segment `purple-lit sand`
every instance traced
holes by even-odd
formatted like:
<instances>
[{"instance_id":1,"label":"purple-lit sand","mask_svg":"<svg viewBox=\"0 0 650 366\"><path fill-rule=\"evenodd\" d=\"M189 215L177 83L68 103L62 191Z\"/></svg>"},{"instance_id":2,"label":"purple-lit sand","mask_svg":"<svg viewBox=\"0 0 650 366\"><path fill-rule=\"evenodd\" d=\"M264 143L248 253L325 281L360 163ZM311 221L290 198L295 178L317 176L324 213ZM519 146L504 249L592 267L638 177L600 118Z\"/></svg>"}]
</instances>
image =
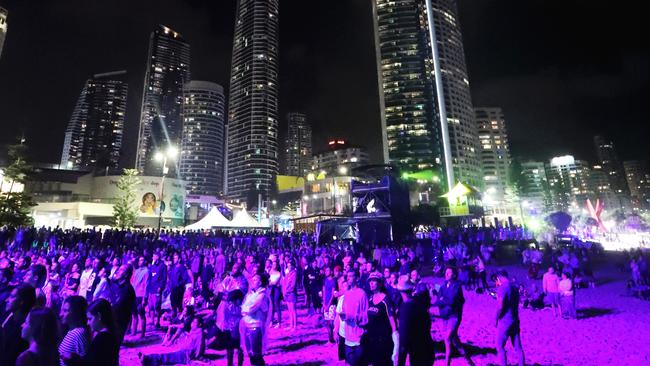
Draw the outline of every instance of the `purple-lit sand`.
<instances>
[{"instance_id":1,"label":"purple-lit sand","mask_svg":"<svg viewBox=\"0 0 650 366\"><path fill-rule=\"evenodd\" d=\"M541 311L521 310L522 338L527 364L554 365L650 365L650 302L626 296L625 282L628 275L611 267L596 272L599 284L595 289L578 290L577 303L579 320L564 320L554 317L550 309ZM299 314L300 325L297 331L289 333L281 329L271 329L269 348L265 358L268 365L332 365L341 364L336 362L336 346L327 343L326 329L314 326L312 319L306 318L302 309ZM494 312L495 300L486 295L477 295L472 292L465 292L466 300L464 318L460 330L461 339L466 345L476 365L488 365L496 362L494 343ZM149 344L137 347L131 346L122 349L120 365L139 365L137 352L152 353L169 350L158 345L160 335L151 335L141 343ZM209 351L210 361L192 363L196 365L226 365L225 352ZM441 363L440 322L433 322L434 339L437 343L437 365ZM525 280L524 270L510 266L509 271L520 280ZM458 356L453 360L452 365L467 365L466 361ZM512 351L509 344L505 350Z\"/></svg>"}]
</instances>

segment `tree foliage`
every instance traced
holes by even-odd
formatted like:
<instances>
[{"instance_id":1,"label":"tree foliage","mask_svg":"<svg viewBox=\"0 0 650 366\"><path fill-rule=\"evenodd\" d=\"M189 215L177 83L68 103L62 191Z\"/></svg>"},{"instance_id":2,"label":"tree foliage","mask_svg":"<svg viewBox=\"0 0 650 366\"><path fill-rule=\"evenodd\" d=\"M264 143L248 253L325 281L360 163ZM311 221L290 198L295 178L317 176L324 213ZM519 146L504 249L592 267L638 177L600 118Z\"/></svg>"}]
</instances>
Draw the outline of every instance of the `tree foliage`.
<instances>
[{"instance_id":1,"label":"tree foliage","mask_svg":"<svg viewBox=\"0 0 650 366\"><path fill-rule=\"evenodd\" d=\"M138 207L136 198L137 190L136 188L141 182L138 176L138 171L135 169L124 169L122 175L117 182L117 186L121 193L114 204L113 209L113 224L118 227L123 228L128 228L134 226L139 214L138 213Z\"/></svg>"},{"instance_id":2,"label":"tree foliage","mask_svg":"<svg viewBox=\"0 0 650 366\"><path fill-rule=\"evenodd\" d=\"M37 205L32 198L32 197L22 192L16 192L9 194L4 194L0 195L0 224L5 225L14 226L14 227L23 225L28 226L33 225L34 222L31 216L31 208Z\"/></svg>"},{"instance_id":3,"label":"tree foliage","mask_svg":"<svg viewBox=\"0 0 650 366\"><path fill-rule=\"evenodd\" d=\"M0 190L0 224L5 224L14 226L29 225L33 225L33 218L30 216L31 208L37 206L32 197L22 192L14 192L16 183L24 184L27 176L31 171L31 167L26 160L27 145L24 144L24 139L18 144L8 145L7 152L9 165L3 171L4 176L0 184L2 187Z\"/></svg>"},{"instance_id":4,"label":"tree foliage","mask_svg":"<svg viewBox=\"0 0 650 366\"><path fill-rule=\"evenodd\" d=\"M512 194L516 196L525 195L529 193L530 189L528 182L523 172L523 168L520 162L515 158L510 165L508 170L508 174L507 181Z\"/></svg>"}]
</instances>

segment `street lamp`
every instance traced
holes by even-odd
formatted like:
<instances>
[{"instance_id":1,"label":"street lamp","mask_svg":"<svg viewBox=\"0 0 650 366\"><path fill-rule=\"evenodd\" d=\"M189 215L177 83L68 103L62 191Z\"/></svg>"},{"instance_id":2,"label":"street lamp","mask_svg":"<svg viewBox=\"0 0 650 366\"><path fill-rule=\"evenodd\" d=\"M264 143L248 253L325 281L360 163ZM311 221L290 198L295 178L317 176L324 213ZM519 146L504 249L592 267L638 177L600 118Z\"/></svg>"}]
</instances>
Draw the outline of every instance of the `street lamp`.
<instances>
[{"instance_id":1,"label":"street lamp","mask_svg":"<svg viewBox=\"0 0 650 366\"><path fill-rule=\"evenodd\" d=\"M162 163L162 167L161 184L159 202L159 212L158 223L157 236L160 237L161 224L162 220L162 214L165 208L163 199L164 189L164 181L165 177L169 170L167 163L168 159L173 160L178 156L178 149L173 146L169 146L166 151L159 151L154 155L155 160Z\"/></svg>"}]
</instances>

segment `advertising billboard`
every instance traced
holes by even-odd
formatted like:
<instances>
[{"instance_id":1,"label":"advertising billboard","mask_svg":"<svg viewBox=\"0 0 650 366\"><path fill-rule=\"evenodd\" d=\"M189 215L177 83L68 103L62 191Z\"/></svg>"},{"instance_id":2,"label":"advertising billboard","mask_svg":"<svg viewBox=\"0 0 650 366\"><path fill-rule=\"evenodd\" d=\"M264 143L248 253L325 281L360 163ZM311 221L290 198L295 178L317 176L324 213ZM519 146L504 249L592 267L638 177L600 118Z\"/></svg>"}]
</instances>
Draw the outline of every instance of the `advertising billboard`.
<instances>
[{"instance_id":1,"label":"advertising billboard","mask_svg":"<svg viewBox=\"0 0 650 366\"><path fill-rule=\"evenodd\" d=\"M158 217L162 209L162 217L166 219L184 219L185 195L185 186L182 180L169 178L161 179L161 177L141 176L139 178L141 182L137 187L136 192L136 203L140 217ZM121 194L117 186L119 176L107 176L103 177L95 177L92 196L97 199L106 200L113 200Z\"/></svg>"}]
</instances>

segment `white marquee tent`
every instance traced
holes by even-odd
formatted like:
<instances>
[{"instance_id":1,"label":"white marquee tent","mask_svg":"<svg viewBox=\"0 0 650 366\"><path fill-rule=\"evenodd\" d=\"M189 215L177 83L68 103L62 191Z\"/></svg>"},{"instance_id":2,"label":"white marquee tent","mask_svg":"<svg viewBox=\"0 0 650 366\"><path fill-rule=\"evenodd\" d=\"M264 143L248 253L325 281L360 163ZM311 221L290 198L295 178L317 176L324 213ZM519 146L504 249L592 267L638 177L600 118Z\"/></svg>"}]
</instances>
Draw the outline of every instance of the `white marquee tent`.
<instances>
[{"instance_id":1,"label":"white marquee tent","mask_svg":"<svg viewBox=\"0 0 650 366\"><path fill-rule=\"evenodd\" d=\"M207 230L213 228L264 228L269 226L259 222L251 216L250 216L246 210L241 209L234 212L233 220L229 220L220 212L218 208L213 207L207 215L195 223L185 227L185 230Z\"/></svg>"},{"instance_id":2,"label":"white marquee tent","mask_svg":"<svg viewBox=\"0 0 650 366\"><path fill-rule=\"evenodd\" d=\"M210 229L216 227L220 227L224 228L229 227L233 227L232 223L225 217L221 213L217 207L212 207L209 213L200 220L195 223L185 227L186 230L203 230Z\"/></svg>"},{"instance_id":3,"label":"white marquee tent","mask_svg":"<svg viewBox=\"0 0 650 366\"><path fill-rule=\"evenodd\" d=\"M269 226L259 222L251 216L250 216L246 210L242 209L234 212L233 216L233 220L231 222L231 227L242 228L260 228L267 227Z\"/></svg>"}]
</instances>

